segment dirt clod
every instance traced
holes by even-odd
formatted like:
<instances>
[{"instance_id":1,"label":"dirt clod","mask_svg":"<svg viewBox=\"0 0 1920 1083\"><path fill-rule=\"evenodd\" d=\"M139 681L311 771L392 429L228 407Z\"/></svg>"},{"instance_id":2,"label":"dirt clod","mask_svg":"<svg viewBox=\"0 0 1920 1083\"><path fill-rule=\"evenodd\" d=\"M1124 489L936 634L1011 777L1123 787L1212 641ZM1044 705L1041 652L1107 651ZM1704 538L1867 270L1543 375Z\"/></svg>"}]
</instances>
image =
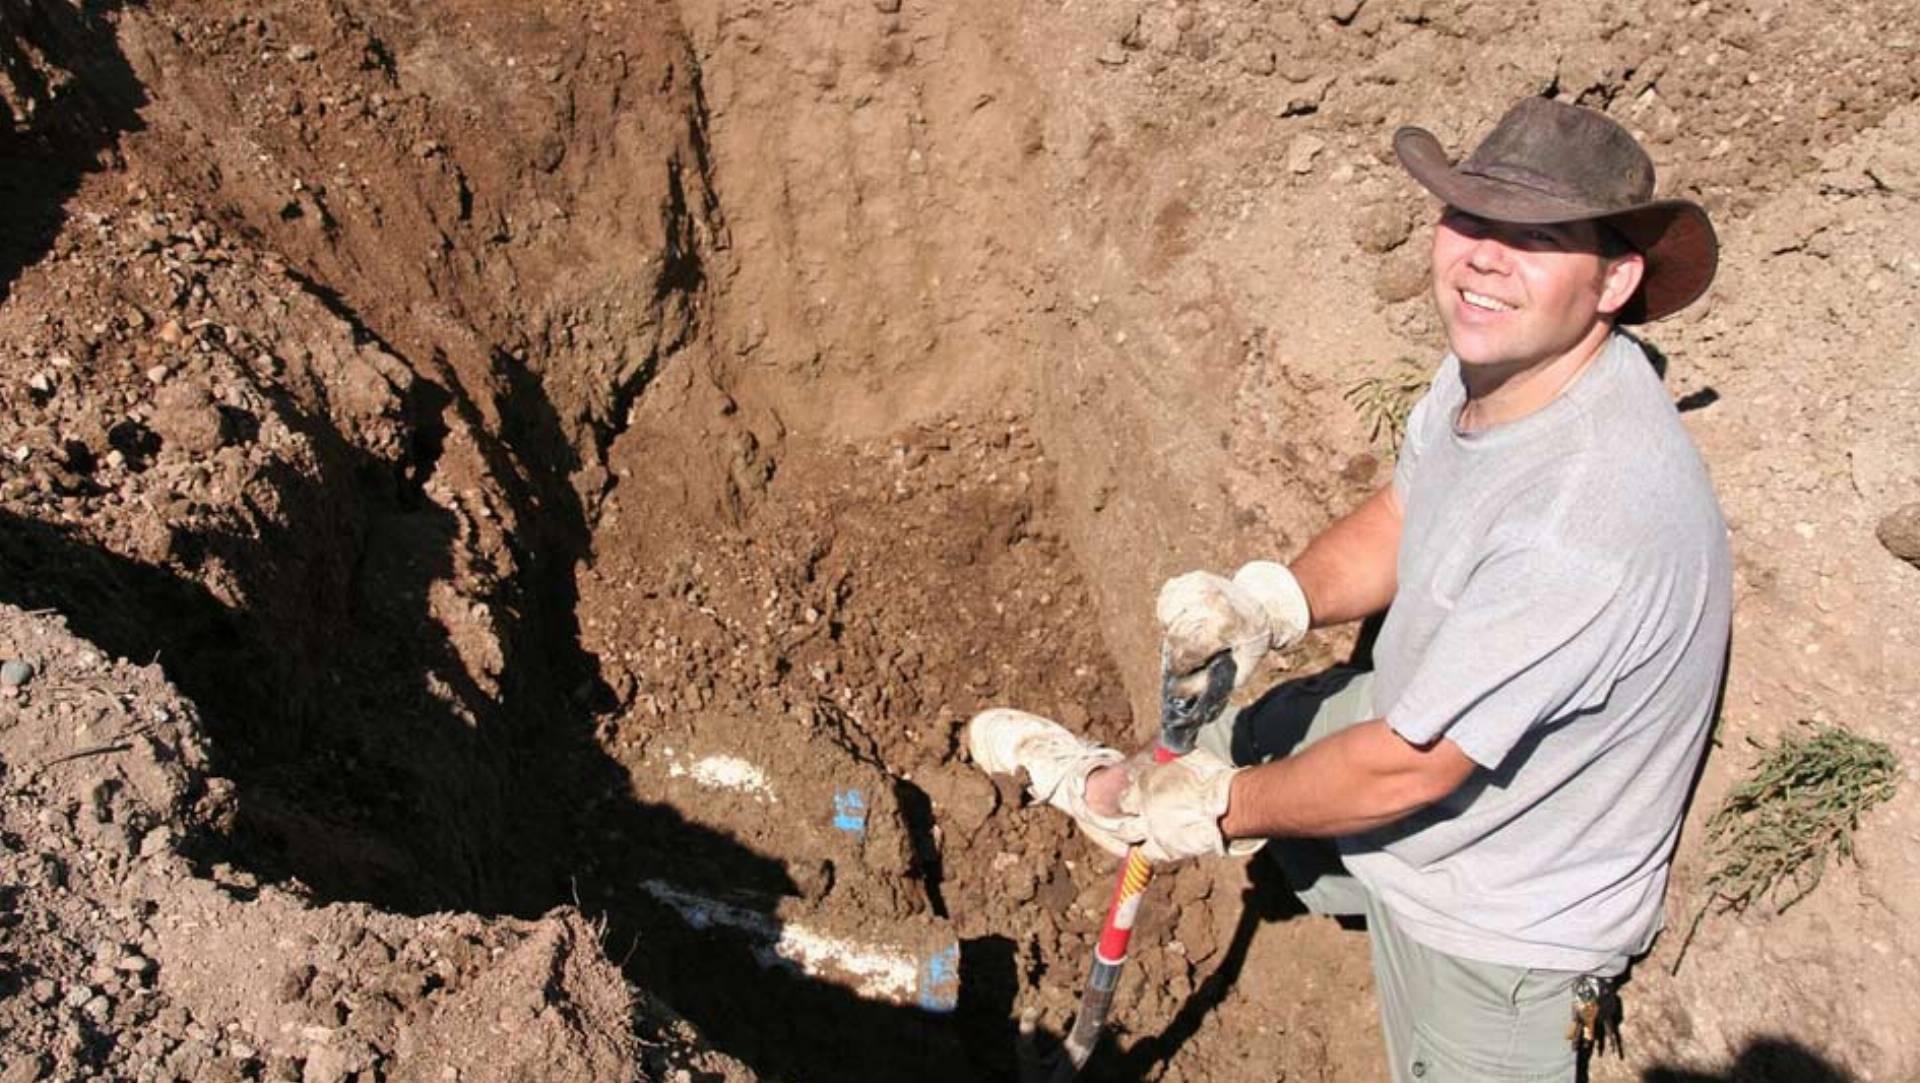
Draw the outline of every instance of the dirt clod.
<instances>
[{"instance_id":1,"label":"dirt clod","mask_svg":"<svg viewBox=\"0 0 1920 1083\"><path fill-rule=\"evenodd\" d=\"M1876 529L1876 536L1889 553L1920 568L1920 501L1902 506L1881 519Z\"/></svg>"}]
</instances>

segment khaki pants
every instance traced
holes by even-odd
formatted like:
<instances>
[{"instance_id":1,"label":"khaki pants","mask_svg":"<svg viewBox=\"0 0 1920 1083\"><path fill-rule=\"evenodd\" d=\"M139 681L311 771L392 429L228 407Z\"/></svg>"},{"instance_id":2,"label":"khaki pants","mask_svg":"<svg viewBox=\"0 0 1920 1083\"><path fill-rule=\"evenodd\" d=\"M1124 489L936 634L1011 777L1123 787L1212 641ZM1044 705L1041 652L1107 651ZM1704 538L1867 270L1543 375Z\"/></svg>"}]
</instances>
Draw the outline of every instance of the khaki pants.
<instances>
[{"instance_id":1,"label":"khaki pants","mask_svg":"<svg viewBox=\"0 0 1920 1083\"><path fill-rule=\"evenodd\" d=\"M1572 1016L1575 972L1523 968L1465 959L1425 947L1400 932L1391 914L1365 886L1347 872L1330 840L1274 839L1263 852L1275 859L1301 900L1315 913L1366 917L1385 1042L1393 1083L1571 1083L1576 1075L1575 1051L1566 1031ZM1257 764L1288 754L1338 730L1374 717L1367 672L1334 669L1281 685L1250 707L1229 711L1199 734L1198 745L1239 765Z\"/></svg>"}]
</instances>

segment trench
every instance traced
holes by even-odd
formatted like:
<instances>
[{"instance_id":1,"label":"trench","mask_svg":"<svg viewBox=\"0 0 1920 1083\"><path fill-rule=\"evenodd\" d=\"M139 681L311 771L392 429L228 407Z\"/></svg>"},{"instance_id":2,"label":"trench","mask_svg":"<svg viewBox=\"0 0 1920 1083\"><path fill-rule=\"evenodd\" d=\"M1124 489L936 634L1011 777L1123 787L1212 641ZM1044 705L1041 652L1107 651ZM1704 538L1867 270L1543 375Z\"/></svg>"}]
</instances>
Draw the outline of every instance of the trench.
<instances>
[{"instance_id":1,"label":"trench","mask_svg":"<svg viewBox=\"0 0 1920 1083\"><path fill-rule=\"evenodd\" d=\"M604 947L632 977L768 1078L975 1079L1010 1074L1017 1002L1039 982L1066 991L1088 945L1105 879L1061 823L1006 816L1022 802L960 761L961 725L975 709L1012 699L1110 737L1128 728L1126 699L1054 503L1057 472L1025 411L966 404L856 436L786 421L781 398L731 346L756 330L723 295L737 268L708 143L709 114L693 49L671 33L582 76L502 139L446 123L431 154L406 147L365 167L395 197L376 221L352 214L352 187L307 186L292 200L264 181L185 168L169 141L214 119L252 129L276 164L298 174L337 151L318 136L276 140L214 70L221 34L246 47L252 24L171 13L171 33L212 50L186 72L141 70L145 101L189 100L194 109L154 112L129 145L129 169L172 191L173 208L140 221L210 226L226 247L272 254L281 319L250 322L234 298L256 286L216 267L193 272L191 375L245 386L250 412L230 443L282 425L302 454L263 458L211 516L167 525L163 554L131 553L108 535L6 512L9 602L60 609L78 632L125 657L156 657L205 714L218 772L235 782L237 814L228 833L192 840L196 853L328 901L357 900L412 914L451 909L530 915L572 904L605 925ZM655 883L752 908L791 907L850 937L887 945L908 930L947 929L959 942L960 1002L940 1013L886 1003L765 965L738 936L697 928L645 886ZM341 31L376 58L409 53L370 17ZM454 63L439 75L494 101L509 93ZM127 438L139 470L169 453L144 426ZM806 393L830 400L865 377L827 372ZM714 764L745 765L753 785L708 778ZM85 48L123 63L103 23ZM95 166L73 159L60 186L82 187ZM319 326L335 341L324 351L290 341ZM446 253L423 264L393 256L405 244Z\"/></svg>"}]
</instances>

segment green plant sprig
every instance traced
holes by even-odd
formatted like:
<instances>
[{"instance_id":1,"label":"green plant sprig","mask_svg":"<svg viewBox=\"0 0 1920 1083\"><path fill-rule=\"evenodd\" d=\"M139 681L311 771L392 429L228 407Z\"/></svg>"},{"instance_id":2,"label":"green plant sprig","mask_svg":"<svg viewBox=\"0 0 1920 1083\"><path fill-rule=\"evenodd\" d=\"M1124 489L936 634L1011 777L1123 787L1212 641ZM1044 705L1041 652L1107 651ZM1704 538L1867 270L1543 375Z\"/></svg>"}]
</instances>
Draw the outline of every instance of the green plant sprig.
<instances>
[{"instance_id":1,"label":"green plant sprig","mask_svg":"<svg viewBox=\"0 0 1920 1083\"><path fill-rule=\"evenodd\" d=\"M1404 439L1406 423L1411 409L1428 387L1429 379L1414 360L1403 356L1393 363L1393 371L1383 375L1366 376L1351 385L1342 396L1370 426L1369 441L1378 441L1384 438L1391 451L1397 454Z\"/></svg>"},{"instance_id":2,"label":"green plant sprig","mask_svg":"<svg viewBox=\"0 0 1920 1083\"><path fill-rule=\"evenodd\" d=\"M1898 785L1900 762L1890 747L1832 726L1816 726L1809 737L1786 737L1763 755L1750 777L1733 790L1707 822L1709 871L1705 897L1697 908L1670 972L1676 973L1706 913L1743 913L1751 905L1765 899L1779 915L1806 897L1819 885L1831 855L1854 859L1853 835L1864 812L1892 797Z\"/></svg>"}]
</instances>

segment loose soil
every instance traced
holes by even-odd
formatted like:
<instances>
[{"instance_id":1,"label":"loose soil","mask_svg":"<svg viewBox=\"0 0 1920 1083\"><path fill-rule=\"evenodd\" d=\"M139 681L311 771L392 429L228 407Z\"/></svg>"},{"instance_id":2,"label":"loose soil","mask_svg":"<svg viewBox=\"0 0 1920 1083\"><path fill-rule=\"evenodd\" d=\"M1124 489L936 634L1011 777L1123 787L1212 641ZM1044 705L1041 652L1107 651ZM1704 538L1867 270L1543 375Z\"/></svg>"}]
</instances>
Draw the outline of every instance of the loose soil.
<instances>
[{"instance_id":1,"label":"loose soil","mask_svg":"<svg viewBox=\"0 0 1920 1083\"><path fill-rule=\"evenodd\" d=\"M1150 737L1158 683L1149 603L1164 574L1285 555L1389 473L1392 453L1342 395L1361 377L1429 367L1440 345L1423 293L1427 202L1390 160L1391 126L1417 121L1458 149L1520 94L1547 93L1608 110L1648 142L1667 190L1704 201L1722 230L1723 272L1707 302L1649 332L1733 524L1740 601L1726 705L1668 898L1675 924L1699 901L1698 821L1754 759L1748 746L1808 720L1843 724L1900 752L1908 784L1860 827L1859 856L1792 912L1708 919L1677 977L1667 936L1628 985L1627 1056L1595 1064L1595 1080L1907 1079L1920 1071L1901 1005L1920 1001L1920 820L1912 508L1920 492L1920 90L1911 5L1529 4L1449 9L1407 0L1271 5L1113 0L1067 5L552 0L541 5L283 0L247 7L3 0L0 31L0 658L22 661L0 693L0 1079L1010 1079L1018 1017L1058 1030L1071 1017L1114 862L964 758L960 727L979 708L1015 704L1117 745ZM1190 865L1156 879L1095 1080L1375 1080L1381 1071L1364 937L1310 916L1255 862ZM961 999L950 1013L879 1000L787 966L665 900L692 894L862 947L958 945ZM1347 655L1351 634L1316 637L1268 679Z\"/></svg>"}]
</instances>

